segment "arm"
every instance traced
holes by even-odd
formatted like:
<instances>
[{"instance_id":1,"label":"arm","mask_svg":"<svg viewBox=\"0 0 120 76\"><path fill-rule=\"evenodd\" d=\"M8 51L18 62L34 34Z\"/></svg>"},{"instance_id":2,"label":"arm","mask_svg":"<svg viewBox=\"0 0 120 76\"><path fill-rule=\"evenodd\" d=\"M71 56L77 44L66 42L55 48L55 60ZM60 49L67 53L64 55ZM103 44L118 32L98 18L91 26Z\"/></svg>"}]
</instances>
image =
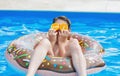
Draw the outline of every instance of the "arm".
<instances>
[{"instance_id":1,"label":"arm","mask_svg":"<svg viewBox=\"0 0 120 76\"><path fill-rule=\"evenodd\" d=\"M60 56L63 56L61 57L65 56L66 52L65 48L68 40L68 38L70 34L70 32L68 31L62 31L60 32L59 33L59 37L58 38L59 42L58 40L59 52Z\"/></svg>"},{"instance_id":2,"label":"arm","mask_svg":"<svg viewBox=\"0 0 120 76\"><path fill-rule=\"evenodd\" d=\"M49 30L48 34L48 38L51 44L50 48L48 52L48 54L49 54L53 56L54 56L53 49L53 48L55 44L57 39L56 40L57 36L56 37L57 34L58 33L53 30Z\"/></svg>"},{"instance_id":3,"label":"arm","mask_svg":"<svg viewBox=\"0 0 120 76\"><path fill-rule=\"evenodd\" d=\"M48 50L48 55L54 56L53 49L52 51L52 46L51 44L49 51Z\"/></svg>"},{"instance_id":4,"label":"arm","mask_svg":"<svg viewBox=\"0 0 120 76\"><path fill-rule=\"evenodd\" d=\"M57 32L56 32L53 30L49 30L48 34L48 38L51 44L52 50L56 42L57 38L56 34L57 36Z\"/></svg>"},{"instance_id":5,"label":"arm","mask_svg":"<svg viewBox=\"0 0 120 76\"><path fill-rule=\"evenodd\" d=\"M59 46L59 52L60 56L64 57L66 52L65 50L65 46L61 44Z\"/></svg>"}]
</instances>

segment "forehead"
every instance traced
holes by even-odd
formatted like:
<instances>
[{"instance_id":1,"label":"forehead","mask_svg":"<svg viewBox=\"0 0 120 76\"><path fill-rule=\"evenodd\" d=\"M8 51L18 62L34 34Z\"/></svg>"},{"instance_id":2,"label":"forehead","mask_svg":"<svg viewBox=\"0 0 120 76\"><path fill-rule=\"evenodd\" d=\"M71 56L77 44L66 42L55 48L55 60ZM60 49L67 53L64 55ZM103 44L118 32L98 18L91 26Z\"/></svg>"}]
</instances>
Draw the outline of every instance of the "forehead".
<instances>
[{"instance_id":1,"label":"forehead","mask_svg":"<svg viewBox=\"0 0 120 76\"><path fill-rule=\"evenodd\" d=\"M67 25L67 22L61 19L58 19L54 22L57 23L66 23Z\"/></svg>"}]
</instances>

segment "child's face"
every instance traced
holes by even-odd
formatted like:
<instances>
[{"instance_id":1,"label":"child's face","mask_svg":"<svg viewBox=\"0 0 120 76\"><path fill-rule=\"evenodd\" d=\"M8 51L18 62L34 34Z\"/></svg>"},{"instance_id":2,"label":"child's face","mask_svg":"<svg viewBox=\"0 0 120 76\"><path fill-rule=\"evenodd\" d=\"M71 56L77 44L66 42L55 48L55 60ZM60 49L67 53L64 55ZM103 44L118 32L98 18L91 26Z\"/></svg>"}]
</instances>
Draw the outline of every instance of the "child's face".
<instances>
[{"instance_id":1,"label":"child's face","mask_svg":"<svg viewBox=\"0 0 120 76\"><path fill-rule=\"evenodd\" d=\"M68 23L66 21L59 19L57 19L54 24L57 23L55 24L59 24L59 27L56 28L56 32L60 32L62 30L68 30L69 32ZM58 29L58 30L57 31L57 29Z\"/></svg>"},{"instance_id":2,"label":"child's face","mask_svg":"<svg viewBox=\"0 0 120 76\"><path fill-rule=\"evenodd\" d=\"M58 19L54 22L60 24L66 23L64 24L69 24L65 21L60 19ZM60 32L62 30L59 30L55 32ZM57 38L59 35L60 34L57 34ZM70 31L69 29L68 31Z\"/></svg>"}]
</instances>

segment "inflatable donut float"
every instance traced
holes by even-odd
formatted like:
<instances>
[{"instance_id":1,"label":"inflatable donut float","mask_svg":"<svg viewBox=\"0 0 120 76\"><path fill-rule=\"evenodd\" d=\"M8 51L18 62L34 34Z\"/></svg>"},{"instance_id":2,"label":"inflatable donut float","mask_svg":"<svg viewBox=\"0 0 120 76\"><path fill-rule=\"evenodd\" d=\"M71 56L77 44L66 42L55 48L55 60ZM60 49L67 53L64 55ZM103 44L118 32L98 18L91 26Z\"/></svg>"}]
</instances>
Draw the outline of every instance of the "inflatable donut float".
<instances>
[{"instance_id":1,"label":"inflatable donut float","mask_svg":"<svg viewBox=\"0 0 120 76\"><path fill-rule=\"evenodd\" d=\"M37 33L35 34L31 34L23 36L11 42L8 47L5 53L6 58L8 62L12 65L17 66L15 67L19 68L23 71L27 71L27 67L28 68L32 53L34 52L34 49L35 45L39 43L41 39L45 38L47 37L47 33ZM77 39L78 40L80 45L85 52L84 51L85 60L86 58L87 69L87 73L90 74L98 72L102 70L105 66L105 64L102 58L102 54L104 51L104 50L100 44L94 40L87 36L77 34L73 34L72 37ZM49 76L51 74L53 76L55 75L60 76L75 76L76 72L73 66L71 58L67 57L54 57L47 55L40 66L39 67L37 73L44 76Z\"/></svg>"}]
</instances>

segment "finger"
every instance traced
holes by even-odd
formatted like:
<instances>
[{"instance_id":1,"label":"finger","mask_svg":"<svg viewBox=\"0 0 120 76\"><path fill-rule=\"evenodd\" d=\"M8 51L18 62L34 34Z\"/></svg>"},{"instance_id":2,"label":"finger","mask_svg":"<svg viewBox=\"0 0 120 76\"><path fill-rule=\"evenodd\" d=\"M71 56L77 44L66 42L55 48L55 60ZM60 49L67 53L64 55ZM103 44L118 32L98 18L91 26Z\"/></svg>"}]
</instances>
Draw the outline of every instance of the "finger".
<instances>
[{"instance_id":1,"label":"finger","mask_svg":"<svg viewBox=\"0 0 120 76\"><path fill-rule=\"evenodd\" d=\"M55 31L51 30L51 34L55 33L53 32Z\"/></svg>"},{"instance_id":2,"label":"finger","mask_svg":"<svg viewBox=\"0 0 120 76\"><path fill-rule=\"evenodd\" d=\"M48 34L50 34L51 29L50 31L49 29Z\"/></svg>"},{"instance_id":3,"label":"finger","mask_svg":"<svg viewBox=\"0 0 120 76\"><path fill-rule=\"evenodd\" d=\"M54 33L57 33L55 32L57 31L53 30Z\"/></svg>"},{"instance_id":4,"label":"finger","mask_svg":"<svg viewBox=\"0 0 120 76\"><path fill-rule=\"evenodd\" d=\"M63 36L66 36L66 31L63 31Z\"/></svg>"},{"instance_id":5,"label":"finger","mask_svg":"<svg viewBox=\"0 0 120 76\"><path fill-rule=\"evenodd\" d=\"M55 35L57 35L57 32L52 33Z\"/></svg>"},{"instance_id":6,"label":"finger","mask_svg":"<svg viewBox=\"0 0 120 76\"><path fill-rule=\"evenodd\" d=\"M52 34L52 30L50 30L50 34Z\"/></svg>"},{"instance_id":7,"label":"finger","mask_svg":"<svg viewBox=\"0 0 120 76\"><path fill-rule=\"evenodd\" d=\"M62 34L64 36L66 36L66 32L64 30Z\"/></svg>"},{"instance_id":8,"label":"finger","mask_svg":"<svg viewBox=\"0 0 120 76\"><path fill-rule=\"evenodd\" d=\"M62 35L64 35L65 31L63 29L62 31Z\"/></svg>"},{"instance_id":9,"label":"finger","mask_svg":"<svg viewBox=\"0 0 120 76\"><path fill-rule=\"evenodd\" d=\"M68 36L67 31L64 30L63 33L64 36Z\"/></svg>"},{"instance_id":10,"label":"finger","mask_svg":"<svg viewBox=\"0 0 120 76\"><path fill-rule=\"evenodd\" d=\"M68 31L65 31L65 33L68 37Z\"/></svg>"},{"instance_id":11,"label":"finger","mask_svg":"<svg viewBox=\"0 0 120 76\"><path fill-rule=\"evenodd\" d=\"M63 33L62 29L60 32L59 30L59 35L62 35L62 31Z\"/></svg>"},{"instance_id":12,"label":"finger","mask_svg":"<svg viewBox=\"0 0 120 76\"><path fill-rule=\"evenodd\" d=\"M58 32L61 37L62 32L63 31L60 31Z\"/></svg>"},{"instance_id":13,"label":"finger","mask_svg":"<svg viewBox=\"0 0 120 76\"><path fill-rule=\"evenodd\" d=\"M67 35L70 36L70 32L68 31L67 30Z\"/></svg>"},{"instance_id":14,"label":"finger","mask_svg":"<svg viewBox=\"0 0 120 76\"><path fill-rule=\"evenodd\" d=\"M67 31L65 30L62 32L67 35Z\"/></svg>"},{"instance_id":15,"label":"finger","mask_svg":"<svg viewBox=\"0 0 120 76\"><path fill-rule=\"evenodd\" d=\"M50 30L50 34L53 35L55 31L54 30Z\"/></svg>"},{"instance_id":16,"label":"finger","mask_svg":"<svg viewBox=\"0 0 120 76\"><path fill-rule=\"evenodd\" d=\"M54 30L50 30L50 34L54 34L56 32Z\"/></svg>"},{"instance_id":17,"label":"finger","mask_svg":"<svg viewBox=\"0 0 120 76\"><path fill-rule=\"evenodd\" d=\"M63 33L65 33L65 30L63 30Z\"/></svg>"}]
</instances>

